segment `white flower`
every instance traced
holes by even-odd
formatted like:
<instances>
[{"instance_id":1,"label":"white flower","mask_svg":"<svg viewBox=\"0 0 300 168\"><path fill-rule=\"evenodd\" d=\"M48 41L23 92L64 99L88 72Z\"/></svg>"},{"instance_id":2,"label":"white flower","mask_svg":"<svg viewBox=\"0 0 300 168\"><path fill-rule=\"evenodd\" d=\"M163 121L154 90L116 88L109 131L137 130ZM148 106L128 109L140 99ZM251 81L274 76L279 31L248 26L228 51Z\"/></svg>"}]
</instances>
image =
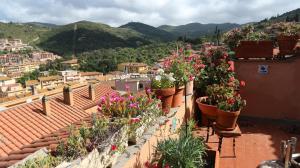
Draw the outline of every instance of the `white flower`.
<instances>
[{"instance_id":1,"label":"white flower","mask_svg":"<svg viewBox=\"0 0 300 168\"><path fill-rule=\"evenodd\" d=\"M164 70L163 69L159 69L157 70L158 74L163 74L164 72Z\"/></svg>"},{"instance_id":2,"label":"white flower","mask_svg":"<svg viewBox=\"0 0 300 168\"><path fill-rule=\"evenodd\" d=\"M172 82L175 82L175 78L171 77L173 76L168 76L168 80Z\"/></svg>"},{"instance_id":3,"label":"white flower","mask_svg":"<svg viewBox=\"0 0 300 168\"><path fill-rule=\"evenodd\" d=\"M160 75L156 75L158 76L155 76L155 80L160 81L161 80L161 76Z\"/></svg>"}]
</instances>

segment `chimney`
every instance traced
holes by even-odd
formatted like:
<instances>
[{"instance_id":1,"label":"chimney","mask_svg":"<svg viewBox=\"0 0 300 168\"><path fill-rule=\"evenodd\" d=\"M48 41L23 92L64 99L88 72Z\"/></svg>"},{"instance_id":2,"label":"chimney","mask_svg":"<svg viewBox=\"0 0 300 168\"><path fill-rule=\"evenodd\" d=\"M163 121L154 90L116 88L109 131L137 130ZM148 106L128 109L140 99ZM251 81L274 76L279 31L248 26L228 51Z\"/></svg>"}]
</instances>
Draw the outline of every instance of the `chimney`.
<instances>
[{"instance_id":1,"label":"chimney","mask_svg":"<svg viewBox=\"0 0 300 168\"><path fill-rule=\"evenodd\" d=\"M95 90L94 85L92 84L90 84L88 88L89 94L89 99L93 101L96 99Z\"/></svg>"},{"instance_id":2,"label":"chimney","mask_svg":"<svg viewBox=\"0 0 300 168\"><path fill-rule=\"evenodd\" d=\"M47 116L50 116L51 114L51 108L49 99L44 95L42 99L43 113L44 114Z\"/></svg>"},{"instance_id":3,"label":"chimney","mask_svg":"<svg viewBox=\"0 0 300 168\"><path fill-rule=\"evenodd\" d=\"M31 94L33 95L37 95L37 88L33 85L29 87L31 87Z\"/></svg>"},{"instance_id":4,"label":"chimney","mask_svg":"<svg viewBox=\"0 0 300 168\"><path fill-rule=\"evenodd\" d=\"M74 105L73 94L72 90L69 86L65 86L63 89L63 91L64 103L68 105L72 106Z\"/></svg>"}]
</instances>

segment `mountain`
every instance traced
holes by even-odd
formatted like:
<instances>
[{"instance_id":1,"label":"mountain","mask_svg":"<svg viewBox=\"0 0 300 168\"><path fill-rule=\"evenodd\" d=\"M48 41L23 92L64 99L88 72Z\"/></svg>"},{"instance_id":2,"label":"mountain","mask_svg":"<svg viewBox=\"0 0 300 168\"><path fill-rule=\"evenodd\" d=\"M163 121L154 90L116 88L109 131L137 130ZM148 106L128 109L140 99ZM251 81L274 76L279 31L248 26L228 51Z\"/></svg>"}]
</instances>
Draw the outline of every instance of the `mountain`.
<instances>
[{"instance_id":1,"label":"mountain","mask_svg":"<svg viewBox=\"0 0 300 168\"><path fill-rule=\"evenodd\" d=\"M87 51L106 48L127 47L137 47L141 45L149 44L152 42L150 39L146 39L143 34L127 28L115 28L104 24L91 22L87 21L82 21L73 23L55 28L48 32L42 35L38 44L36 45L46 50L63 55L72 55L74 47L76 53L81 53Z\"/></svg>"},{"instance_id":2,"label":"mountain","mask_svg":"<svg viewBox=\"0 0 300 168\"><path fill-rule=\"evenodd\" d=\"M210 24L192 23L188 23L190 24L176 26L164 25L158 27L159 29L164 30L171 33L175 36L185 36L189 38L197 38L208 35L212 35L215 33L216 27L217 25L221 32L227 31L229 30L241 26L238 24L232 23L214 24Z\"/></svg>"},{"instance_id":3,"label":"mountain","mask_svg":"<svg viewBox=\"0 0 300 168\"><path fill-rule=\"evenodd\" d=\"M299 18L300 14L300 8L296 9L282 14L280 15L271 17L271 18L268 20L277 22L284 21L295 21L300 22Z\"/></svg>"},{"instance_id":4,"label":"mountain","mask_svg":"<svg viewBox=\"0 0 300 168\"><path fill-rule=\"evenodd\" d=\"M35 26L47 28L52 28L59 27L59 25L49 23L35 22L26 22L28 23L23 23L25 24L33 26Z\"/></svg>"},{"instance_id":5,"label":"mountain","mask_svg":"<svg viewBox=\"0 0 300 168\"><path fill-rule=\"evenodd\" d=\"M144 37L148 39L152 39L158 41L168 41L175 40L176 38L176 36L171 33L161 29L159 29L155 27L145 24L138 22L130 22L124 25L120 26L120 28L126 28L134 30L142 34L143 34Z\"/></svg>"}]
</instances>

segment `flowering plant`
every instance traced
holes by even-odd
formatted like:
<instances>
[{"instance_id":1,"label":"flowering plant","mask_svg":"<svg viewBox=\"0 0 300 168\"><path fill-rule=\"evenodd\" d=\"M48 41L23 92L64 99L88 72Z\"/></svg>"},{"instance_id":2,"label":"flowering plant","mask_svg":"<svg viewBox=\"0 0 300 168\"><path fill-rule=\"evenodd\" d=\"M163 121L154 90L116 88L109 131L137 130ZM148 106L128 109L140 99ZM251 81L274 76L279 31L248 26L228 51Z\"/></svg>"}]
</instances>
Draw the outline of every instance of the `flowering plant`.
<instances>
[{"instance_id":1,"label":"flowering plant","mask_svg":"<svg viewBox=\"0 0 300 168\"><path fill-rule=\"evenodd\" d=\"M206 92L207 98L202 101L203 103L211 105L217 105L218 103L219 102L225 99L226 99L227 95L233 94L234 90L232 87L228 87L223 85L212 84L214 85L211 85L207 86L207 88Z\"/></svg>"},{"instance_id":2,"label":"flowering plant","mask_svg":"<svg viewBox=\"0 0 300 168\"><path fill-rule=\"evenodd\" d=\"M165 68L167 72L174 74L175 81L175 85L178 86L182 86L189 81L194 79L193 70L191 62L193 60L193 56L191 51L189 50L181 51L181 49L178 53L173 55L173 59L171 60L166 60L166 62L164 64L164 68Z\"/></svg>"},{"instance_id":3,"label":"flowering plant","mask_svg":"<svg viewBox=\"0 0 300 168\"><path fill-rule=\"evenodd\" d=\"M228 57L228 55L225 49L226 48L218 47L216 48L212 48L208 50L208 52L201 57L201 61L197 61L199 62L203 65L200 71L201 72L197 74L196 79L196 87L203 91L205 91L207 86L215 84L227 84L230 78L235 76L234 70L234 62L232 61L227 61Z\"/></svg>"},{"instance_id":4,"label":"flowering plant","mask_svg":"<svg viewBox=\"0 0 300 168\"><path fill-rule=\"evenodd\" d=\"M235 93L233 94L228 95L230 96L226 96L226 100L225 98L224 100L219 102L218 104L218 108L221 110L228 112L233 112L241 110L246 104L246 101L241 98L240 94Z\"/></svg>"},{"instance_id":5,"label":"flowering plant","mask_svg":"<svg viewBox=\"0 0 300 168\"><path fill-rule=\"evenodd\" d=\"M248 25L241 28L236 28L225 33L223 37L224 43L228 45L228 47L232 50L236 48L239 44L241 40L257 41L264 40L268 40L269 38L269 36L265 33L261 31L255 31L254 27L252 25Z\"/></svg>"},{"instance_id":6,"label":"flowering plant","mask_svg":"<svg viewBox=\"0 0 300 168\"><path fill-rule=\"evenodd\" d=\"M146 95L136 96L131 95L133 94L128 94L121 96L115 93L112 94L107 96L105 96L101 97L100 102L98 106L98 111L106 115L111 117L124 118L134 118L134 121L137 121L140 116L147 112L148 109L155 104L157 107L159 104L158 100L154 98L153 99L151 95L144 96Z\"/></svg>"},{"instance_id":7,"label":"flowering plant","mask_svg":"<svg viewBox=\"0 0 300 168\"><path fill-rule=\"evenodd\" d=\"M153 89L160 89L171 88L175 86L175 81L176 81L174 77L172 76L175 74L171 73L165 73L163 69L159 69L157 72L159 73L153 78L152 79L151 84Z\"/></svg>"}]
</instances>

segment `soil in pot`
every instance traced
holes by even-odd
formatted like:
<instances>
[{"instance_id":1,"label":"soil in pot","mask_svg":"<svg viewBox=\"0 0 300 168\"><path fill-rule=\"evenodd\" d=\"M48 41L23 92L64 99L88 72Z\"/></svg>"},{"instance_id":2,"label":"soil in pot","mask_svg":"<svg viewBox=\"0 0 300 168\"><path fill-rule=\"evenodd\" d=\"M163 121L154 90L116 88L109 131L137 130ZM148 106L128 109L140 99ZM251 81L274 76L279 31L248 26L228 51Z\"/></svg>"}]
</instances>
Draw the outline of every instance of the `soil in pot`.
<instances>
[{"instance_id":1,"label":"soil in pot","mask_svg":"<svg viewBox=\"0 0 300 168\"><path fill-rule=\"evenodd\" d=\"M227 131L233 130L235 129L237 120L239 116L240 112L241 111L232 112L228 112L218 109L217 112L217 116L218 116L216 121L217 125L218 128L224 130L229 130Z\"/></svg>"},{"instance_id":2,"label":"soil in pot","mask_svg":"<svg viewBox=\"0 0 300 168\"><path fill-rule=\"evenodd\" d=\"M181 106L183 99L182 99L183 97L184 87L178 87L177 89L176 87L175 93L173 97L172 106L171 106L172 108L179 107Z\"/></svg>"},{"instance_id":3,"label":"soil in pot","mask_svg":"<svg viewBox=\"0 0 300 168\"><path fill-rule=\"evenodd\" d=\"M202 114L206 116L206 118L210 119L214 119L213 120L217 118L217 106L205 104L206 103L201 103L208 97L198 97L200 98L196 99L196 101L200 110L201 110Z\"/></svg>"},{"instance_id":4,"label":"soil in pot","mask_svg":"<svg viewBox=\"0 0 300 168\"><path fill-rule=\"evenodd\" d=\"M173 98L173 97L175 93L175 87L171 88L161 89L156 89L155 92L156 96L161 100L162 104L162 109L164 112L168 112L171 106L172 106Z\"/></svg>"}]
</instances>

